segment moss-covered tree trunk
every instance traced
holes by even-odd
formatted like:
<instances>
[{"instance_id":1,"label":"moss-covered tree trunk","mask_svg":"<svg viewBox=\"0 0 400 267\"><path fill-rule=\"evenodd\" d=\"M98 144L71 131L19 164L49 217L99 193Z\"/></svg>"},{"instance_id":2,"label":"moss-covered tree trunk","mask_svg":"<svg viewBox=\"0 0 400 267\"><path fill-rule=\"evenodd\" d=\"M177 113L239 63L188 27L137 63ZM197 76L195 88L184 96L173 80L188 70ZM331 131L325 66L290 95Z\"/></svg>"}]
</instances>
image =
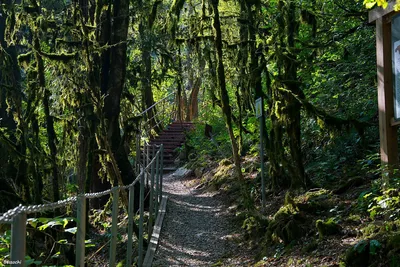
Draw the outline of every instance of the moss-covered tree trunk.
<instances>
[{"instance_id":1,"label":"moss-covered tree trunk","mask_svg":"<svg viewBox=\"0 0 400 267\"><path fill-rule=\"evenodd\" d=\"M150 108L155 103L152 88L152 60L151 56L152 48L152 30L157 12L157 8L161 1L154 1L152 8L148 2L140 0L139 2L140 16L139 30L141 42L141 52L142 62L141 77L142 99L142 106L143 110ZM157 120L155 116L157 112L155 107L146 112L148 113L146 115L152 129L153 128L158 132L160 131Z\"/></svg>"},{"instance_id":2,"label":"moss-covered tree trunk","mask_svg":"<svg viewBox=\"0 0 400 267\"><path fill-rule=\"evenodd\" d=\"M0 80L4 85L0 87L0 126L5 132L9 133L9 139L0 132L0 139L1 141L0 148L2 152L0 167L2 171L0 175L0 182L2 186L2 190L0 204L0 213L5 209L14 207L16 203L22 202L24 196L19 197L16 193L14 189L6 179L12 178L15 182L22 181L26 181L27 171L25 155L26 154L25 132L21 122L18 126L14 120L12 112L8 111L7 96L14 95L13 102L9 99L9 104L13 103L20 103L20 73L17 61L17 57L15 47L8 47L5 38L5 32L7 17L7 13L0 8L0 45L6 53L0 52L0 64L4 67L0 69ZM22 117L21 108L13 107L16 117L20 119ZM10 27L12 27L16 19L9 18ZM18 141L15 134L18 130L21 137ZM9 77L10 84L3 83L7 80L2 77ZM7 0L4 4L10 4L11 1Z\"/></svg>"},{"instance_id":3,"label":"moss-covered tree trunk","mask_svg":"<svg viewBox=\"0 0 400 267\"><path fill-rule=\"evenodd\" d=\"M220 98L221 100L222 110L224 114L226 124L230 138L231 142L233 158L235 165L237 174L240 180L244 178L241 171L241 162L238 149L238 146L234 135L232 121L232 112L231 107L229 102L229 98L226 86L224 64L223 65L222 36L220 20L218 5L220 0L210 0L213 12L213 26L215 33L215 38L214 42L217 55L217 72Z\"/></svg>"},{"instance_id":4,"label":"moss-covered tree trunk","mask_svg":"<svg viewBox=\"0 0 400 267\"><path fill-rule=\"evenodd\" d=\"M42 98L45 116L46 122L47 139L50 151L50 161L52 172L52 179L53 201L56 202L60 200L59 185L59 173L58 169L57 160L56 134L54 128L54 120L50 113L50 107L49 103L50 93L46 87L43 58L42 60L40 55L41 51L40 41L36 35L33 42L35 50L34 54L35 54L36 67L38 75L37 79L39 82L39 87L43 93L43 98Z\"/></svg>"},{"instance_id":5,"label":"moss-covered tree trunk","mask_svg":"<svg viewBox=\"0 0 400 267\"><path fill-rule=\"evenodd\" d=\"M302 94L299 84L297 74L298 68L297 57L294 51L295 47L295 39L299 29L299 25L296 19L296 6L294 2L278 1L279 16L278 21L278 30L276 37L278 45L276 47L276 59L279 72L277 81L272 89L271 119L273 128L271 135L271 163L270 172L273 178L272 184L275 189L279 184L286 187L290 186L291 190L307 186L307 179L305 175L301 147L301 106L295 97ZM288 146L288 159L285 155L285 146ZM282 165L287 171L286 175L280 166ZM288 181L283 183L281 181Z\"/></svg>"}]
</instances>

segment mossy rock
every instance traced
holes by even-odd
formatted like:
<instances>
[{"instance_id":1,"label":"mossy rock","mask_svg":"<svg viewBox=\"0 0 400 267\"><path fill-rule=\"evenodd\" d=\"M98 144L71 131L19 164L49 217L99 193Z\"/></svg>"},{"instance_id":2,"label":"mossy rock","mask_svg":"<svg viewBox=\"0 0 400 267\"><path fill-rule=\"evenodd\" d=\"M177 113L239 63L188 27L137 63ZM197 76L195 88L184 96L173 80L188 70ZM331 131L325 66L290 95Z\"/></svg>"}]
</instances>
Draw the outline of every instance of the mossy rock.
<instances>
[{"instance_id":1,"label":"mossy rock","mask_svg":"<svg viewBox=\"0 0 400 267\"><path fill-rule=\"evenodd\" d=\"M228 180L229 180L233 177L234 171L234 166L231 161L227 159L224 159L219 162L219 166L217 167L216 172L213 177L212 182L215 183L218 187Z\"/></svg>"},{"instance_id":2,"label":"mossy rock","mask_svg":"<svg viewBox=\"0 0 400 267\"><path fill-rule=\"evenodd\" d=\"M317 220L316 223L316 227L318 231L320 239L321 238L331 235L336 235L341 233L341 226L336 222L335 222L334 218L329 218L329 219L325 221L321 220Z\"/></svg>"},{"instance_id":3,"label":"mossy rock","mask_svg":"<svg viewBox=\"0 0 400 267\"><path fill-rule=\"evenodd\" d=\"M265 233L269 223L268 219L260 214L258 214L253 212L251 213L241 214L236 216L241 216L242 220L242 228L245 232L245 237L249 239L256 239L262 237Z\"/></svg>"},{"instance_id":4,"label":"mossy rock","mask_svg":"<svg viewBox=\"0 0 400 267\"><path fill-rule=\"evenodd\" d=\"M336 200L330 191L323 189L319 189L317 190L309 191L295 198L294 199L295 204L298 209L310 213L315 213L321 211L330 209L334 207L337 202Z\"/></svg>"},{"instance_id":5,"label":"mossy rock","mask_svg":"<svg viewBox=\"0 0 400 267\"><path fill-rule=\"evenodd\" d=\"M270 223L267 230L267 237L271 240L273 235L279 237L284 243L286 245L290 244L291 242L299 239L307 233L305 225L304 227L305 218L301 214L297 212L289 205L284 205L286 206L281 207L279 211L275 214L273 219Z\"/></svg>"},{"instance_id":6,"label":"mossy rock","mask_svg":"<svg viewBox=\"0 0 400 267\"><path fill-rule=\"evenodd\" d=\"M233 164L231 160L227 159L222 159L219 163L220 168L222 166L229 166Z\"/></svg>"}]
</instances>

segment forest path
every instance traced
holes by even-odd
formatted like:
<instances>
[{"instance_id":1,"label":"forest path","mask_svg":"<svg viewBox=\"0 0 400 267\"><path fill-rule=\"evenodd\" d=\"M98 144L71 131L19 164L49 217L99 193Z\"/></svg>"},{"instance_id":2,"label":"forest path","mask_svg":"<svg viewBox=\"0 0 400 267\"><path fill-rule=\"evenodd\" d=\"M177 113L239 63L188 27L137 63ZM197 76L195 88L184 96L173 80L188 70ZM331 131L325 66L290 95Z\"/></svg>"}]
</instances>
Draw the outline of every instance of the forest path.
<instances>
[{"instance_id":1,"label":"forest path","mask_svg":"<svg viewBox=\"0 0 400 267\"><path fill-rule=\"evenodd\" d=\"M153 262L153 266L247 266L250 262L246 252L240 248L235 240L240 230L232 221L234 217L229 212L228 206L224 204L217 192L206 192L195 188L195 177L186 178L177 176L171 174L163 178L163 182L164 192L169 196L166 213L163 226L161 231L160 242Z\"/></svg>"}]
</instances>

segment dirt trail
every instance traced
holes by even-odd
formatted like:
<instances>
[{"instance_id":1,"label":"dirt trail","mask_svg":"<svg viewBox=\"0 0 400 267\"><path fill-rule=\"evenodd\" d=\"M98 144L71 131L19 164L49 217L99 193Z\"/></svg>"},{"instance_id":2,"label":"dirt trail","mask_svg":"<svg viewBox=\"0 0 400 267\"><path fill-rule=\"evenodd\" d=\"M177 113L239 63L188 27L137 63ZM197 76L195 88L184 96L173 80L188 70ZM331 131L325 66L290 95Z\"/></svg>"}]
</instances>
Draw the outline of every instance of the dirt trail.
<instances>
[{"instance_id":1,"label":"dirt trail","mask_svg":"<svg viewBox=\"0 0 400 267\"><path fill-rule=\"evenodd\" d=\"M204 192L193 188L193 178L187 178L177 177L172 174L165 177L163 183L164 189L169 198L167 206L167 211L161 232L160 241L153 264L153 266L248 266L250 261L234 240L240 230L236 228L232 222L233 217L229 212L228 206L223 203L216 192Z\"/></svg>"}]
</instances>

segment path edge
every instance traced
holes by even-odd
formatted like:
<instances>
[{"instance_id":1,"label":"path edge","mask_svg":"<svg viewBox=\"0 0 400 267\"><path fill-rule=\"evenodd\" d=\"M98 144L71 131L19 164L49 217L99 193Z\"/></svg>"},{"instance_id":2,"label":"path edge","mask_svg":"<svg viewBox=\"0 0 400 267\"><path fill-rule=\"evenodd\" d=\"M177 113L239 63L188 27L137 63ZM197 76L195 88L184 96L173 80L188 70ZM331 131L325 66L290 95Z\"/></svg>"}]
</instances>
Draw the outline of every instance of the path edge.
<instances>
[{"instance_id":1,"label":"path edge","mask_svg":"<svg viewBox=\"0 0 400 267\"><path fill-rule=\"evenodd\" d=\"M143 264L144 267L151 267L158 244L162 226L163 221L166 211L166 206L168 198L168 196L163 196L162 199L159 209L157 218L156 219L149 245L148 249L147 250Z\"/></svg>"}]
</instances>

